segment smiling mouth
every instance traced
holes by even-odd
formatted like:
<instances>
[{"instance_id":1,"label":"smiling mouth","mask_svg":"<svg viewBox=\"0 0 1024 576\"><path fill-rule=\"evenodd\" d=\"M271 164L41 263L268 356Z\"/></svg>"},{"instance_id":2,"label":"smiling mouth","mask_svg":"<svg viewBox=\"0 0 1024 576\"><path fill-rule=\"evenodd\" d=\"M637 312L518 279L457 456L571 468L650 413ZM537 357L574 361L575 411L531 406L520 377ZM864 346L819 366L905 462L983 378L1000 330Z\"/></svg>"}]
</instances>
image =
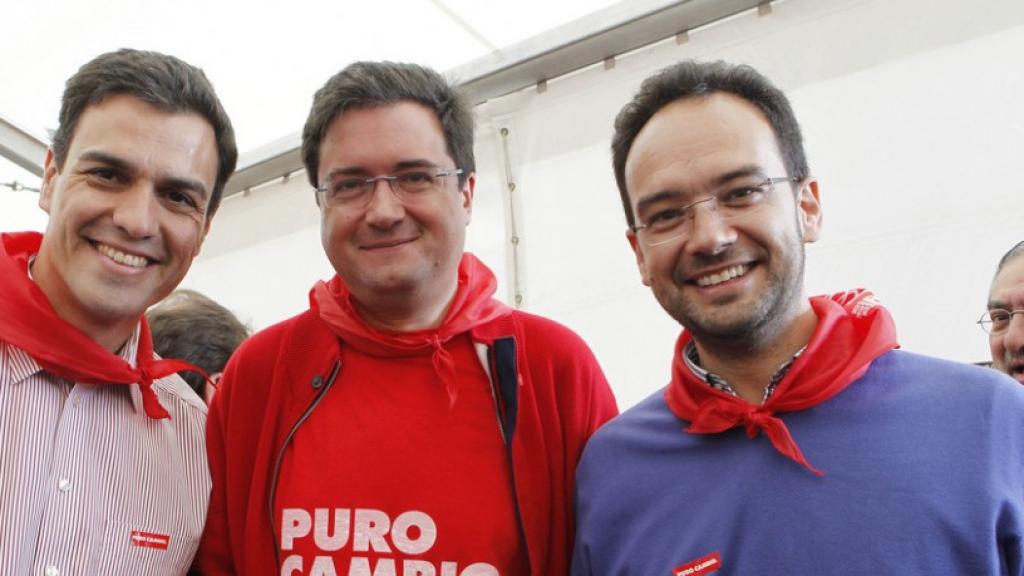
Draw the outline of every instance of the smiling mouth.
<instances>
[{"instance_id":1,"label":"smiling mouth","mask_svg":"<svg viewBox=\"0 0 1024 576\"><path fill-rule=\"evenodd\" d=\"M699 287L707 287L714 286L745 275L750 269L750 265L742 264L730 267L720 272L698 277L694 281Z\"/></svg>"},{"instance_id":2,"label":"smiling mouth","mask_svg":"<svg viewBox=\"0 0 1024 576\"><path fill-rule=\"evenodd\" d=\"M149 264L149 260L147 258L137 255L125 253L108 245L97 242L92 242L93 246L103 255L119 264L130 267L137 268L143 268Z\"/></svg>"}]
</instances>

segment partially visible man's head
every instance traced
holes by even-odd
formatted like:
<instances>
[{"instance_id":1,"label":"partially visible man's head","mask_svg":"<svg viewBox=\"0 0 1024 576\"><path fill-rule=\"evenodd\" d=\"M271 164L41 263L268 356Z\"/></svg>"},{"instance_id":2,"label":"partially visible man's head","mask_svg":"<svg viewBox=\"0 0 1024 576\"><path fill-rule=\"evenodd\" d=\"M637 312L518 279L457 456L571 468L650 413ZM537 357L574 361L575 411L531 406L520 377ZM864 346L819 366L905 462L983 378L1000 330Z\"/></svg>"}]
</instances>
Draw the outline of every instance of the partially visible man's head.
<instances>
[{"instance_id":1,"label":"partially visible man's head","mask_svg":"<svg viewBox=\"0 0 1024 576\"><path fill-rule=\"evenodd\" d=\"M135 324L149 306L161 300L177 286L198 253L224 185L238 159L231 125L202 71L173 57L151 52L121 50L96 57L68 80L54 143L46 158L39 206L50 215L42 246L31 271L59 315L109 348L119 347L126 330Z\"/></svg>"},{"instance_id":2,"label":"partially visible man's head","mask_svg":"<svg viewBox=\"0 0 1024 576\"><path fill-rule=\"evenodd\" d=\"M1008 374L1024 384L1024 242L1020 242L1013 247L1001 258L990 289L987 307L987 316L992 322L989 328L990 347L994 367Z\"/></svg>"},{"instance_id":3,"label":"partially visible man's head","mask_svg":"<svg viewBox=\"0 0 1024 576\"><path fill-rule=\"evenodd\" d=\"M185 360L203 369L212 379L216 379L224 369L232 353L249 335L250 331L234 314L213 300L196 291L182 289L174 292L159 304L146 313L152 334L154 351L162 357ZM208 393L201 374L184 371L181 375L200 396L206 397Z\"/></svg>"},{"instance_id":4,"label":"partially visible man's head","mask_svg":"<svg viewBox=\"0 0 1024 576\"><path fill-rule=\"evenodd\" d=\"M681 62L645 80L636 96L617 116L612 148L615 173L630 230L628 234L642 277L666 311L699 339L768 341L792 321L805 305L802 295L804 243L816 241L821 217L816 180L810 178L798 125L785 95L752 68L721 63Z\"/></svg>"},{"instance_id":5,"label":"partially visible man's head","mask_svg":"<svg viewBox=\"0 0 1024 576\"><path fill-rule=\"evenodd\" d=\"M360 62L346 67L317 92L303 132L303 159L321 209L322 242L327 256L363 310L389 308L397 315L400 308L434 307L453 293L470 215L475 184L472 110L467 100L435 71L413 64Z\"/></svg>"}]
</instances>

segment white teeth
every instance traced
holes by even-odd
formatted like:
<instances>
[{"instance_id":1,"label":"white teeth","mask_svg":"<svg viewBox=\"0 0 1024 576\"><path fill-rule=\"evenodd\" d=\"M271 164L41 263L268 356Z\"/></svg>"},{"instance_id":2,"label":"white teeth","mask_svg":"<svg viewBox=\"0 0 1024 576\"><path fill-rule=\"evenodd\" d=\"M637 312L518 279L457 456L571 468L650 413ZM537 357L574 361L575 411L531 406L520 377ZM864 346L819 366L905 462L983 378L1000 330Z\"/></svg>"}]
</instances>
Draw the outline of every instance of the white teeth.
<instances>
[{"instance_id":1,"label":"white teeth","mask_svg":"<svg viewBox=\"0 0 1024 576\"><path fill-rule=\"evenodd\" d=\"M747 265L736 265L716 274L712 274L698 278L696 282L698 286L705 287L719 284L743 275L750 269Z\"/></svg>"},{"instance_id":2,"label":"white teeth","mask_svg":"<svg viewBox=\"0 0 1024 576\"><path fill-rule=\"evenodd\" d=\"M97 244L97 250L109 258L120 264L132 267L144 267L147 263L147 259L143 257L124 253L104 244Z\"/></svg>"}]
</instances>

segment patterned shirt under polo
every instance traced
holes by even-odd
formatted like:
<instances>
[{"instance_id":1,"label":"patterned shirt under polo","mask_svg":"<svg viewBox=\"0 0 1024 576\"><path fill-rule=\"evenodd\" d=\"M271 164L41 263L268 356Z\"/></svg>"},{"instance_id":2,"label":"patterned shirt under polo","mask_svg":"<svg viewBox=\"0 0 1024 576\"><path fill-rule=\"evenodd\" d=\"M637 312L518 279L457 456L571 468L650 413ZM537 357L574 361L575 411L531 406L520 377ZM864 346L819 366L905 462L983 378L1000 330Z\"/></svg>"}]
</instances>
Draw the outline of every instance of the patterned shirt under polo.
<instances>
[{"instance_id":1,"label":"patterned shirt under polo","mask_svg":"<svg viewBox=\"0 0 1024 576\"><path fill-rule=\"evenodd\" d=\"M700 364L699 353L692 339L684 348L683 357L685 364L694 375L713 388L739 398L739 395L725 379L702 368ZM793 355L790 359L780 366L772 376L764 391L761 404L765 403L772 395L795 361L806 348L805 345Z\"/></svg>"}]
</instances>

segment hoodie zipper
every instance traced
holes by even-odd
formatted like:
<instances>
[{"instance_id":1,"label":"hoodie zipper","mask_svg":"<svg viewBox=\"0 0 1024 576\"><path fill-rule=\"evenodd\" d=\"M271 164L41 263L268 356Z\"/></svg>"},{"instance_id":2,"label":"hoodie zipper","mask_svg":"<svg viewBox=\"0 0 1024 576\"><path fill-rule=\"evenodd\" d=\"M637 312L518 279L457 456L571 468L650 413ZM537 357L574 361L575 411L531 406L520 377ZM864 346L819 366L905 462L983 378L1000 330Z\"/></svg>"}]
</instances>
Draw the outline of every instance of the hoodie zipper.
<instances>
[{"instance_id":1,"label":"hoodie zipper","mask_svg":"<svg viewBox=\"0 0 1024 576\"><path fill-rule=\"evenodd\" d=\"M500 392L500 381L496 351L492 344L488 360L491 368L490 380L491 384L491 391L495 404L495 411L499 430L505 450L509 470L510 484L513 500L516 524L528 567L532 575L531 555L520 508L520 501L516 481L515 469L512 444L514 439L506 436L505 429L506 408ZM518 385L518 374L516 374L517 381Z\"/></svg>"},{"instance_id":2,"label":"hoodie zipper","mask_svg":"<svg viewBox=\"0 0 1024 576\"><path fill-rule=\"evenodd\" d=\"M298 429L309 417L332 386L340 370L342 360L338 359L333 366L326 382L306 410L291 428L279 450L272 473L270 488L267 499L267 509L274 547L275 564L279 570L281 566L279 538L275 527L274 504L277 486L285 452L287 448ZM317 375L314 380L321 377Z\"/></svg>"}]
</instances>

